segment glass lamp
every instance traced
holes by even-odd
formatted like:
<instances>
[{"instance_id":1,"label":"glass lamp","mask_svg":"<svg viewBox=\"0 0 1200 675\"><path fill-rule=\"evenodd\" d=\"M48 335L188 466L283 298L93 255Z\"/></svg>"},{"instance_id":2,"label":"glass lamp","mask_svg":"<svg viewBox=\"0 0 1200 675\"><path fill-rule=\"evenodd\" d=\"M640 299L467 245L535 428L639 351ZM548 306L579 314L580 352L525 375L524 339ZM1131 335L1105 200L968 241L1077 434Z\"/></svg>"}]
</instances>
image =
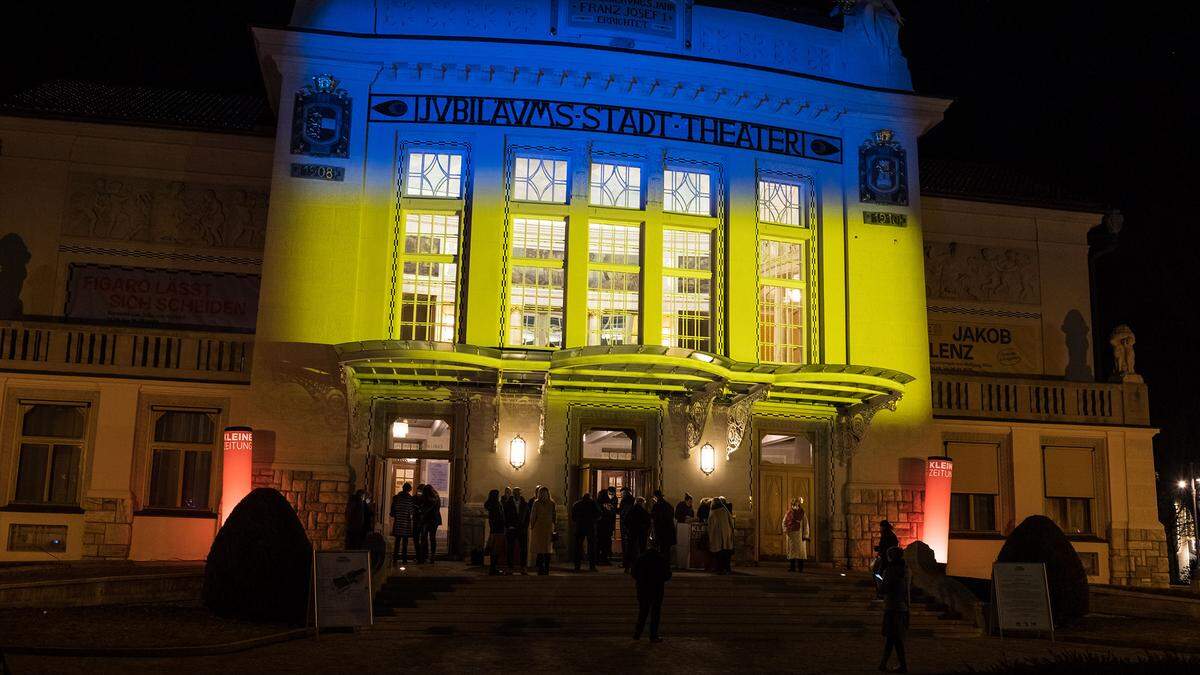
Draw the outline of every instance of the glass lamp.
<instances>
[{"instance_id":1,"label":"glass lamp","mask_svg":"<svg viewBox=\"0 0 1200 675\"><path fill-rule=\"evenodd\" d=\"M705 442L700 451L700 469L706 476L711 475L715 469L716 462L715 457L715 448L710 444Z\"/></svg>"},{"instance_id":2,"label":"glass lamp","mask_svg":"<svg viewBox=\"0 0 1200 675\"><path fill-rule=\"evenodd\" d=\"M526 442L519 434L510 441L509 448L509 462L515 470L519 470L525 463L526 459Z\"/></svg>"}]
</instances>

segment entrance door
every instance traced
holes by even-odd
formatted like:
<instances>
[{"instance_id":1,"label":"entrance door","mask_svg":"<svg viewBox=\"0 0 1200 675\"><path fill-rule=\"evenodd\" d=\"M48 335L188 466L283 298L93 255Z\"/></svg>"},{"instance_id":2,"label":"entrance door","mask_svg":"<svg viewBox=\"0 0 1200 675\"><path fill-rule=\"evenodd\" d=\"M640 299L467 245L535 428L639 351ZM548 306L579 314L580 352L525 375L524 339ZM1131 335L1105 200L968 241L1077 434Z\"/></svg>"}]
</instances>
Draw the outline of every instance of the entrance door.
<instances>
[{"instance_id":1,"label":"entrance door","mask_svg":"<svg viewBox=\"0 0 1200 675\"><path fill-rule=\"evenodd\" d=\"M457 514L453 502L453 489L456 484L451 428L446 420L433 418L398 417L387 426L388 443L379 476L380 504L378 520L383 534L390 540L393 523L390 511L392 497L401 491L405 483L412 484L414 497L419 486L427 484L433 487L440 498L441 524L436 531L438 556L454 553L448 545L457 534L455 518Z\"/></svg>"},{"instance_id":2,"label":"entrance door","mask_svg":"<svg viewBox=\"0 0 1200 675\"><path fill-rule=\"evenodd\" d=\"M813 487L812 446L807 436L766 433L760 437L760 485L761 505L759 510L758 537L760 559L784 559L786 555L786 544L782 529L782 521L794 497L801 497L809 520L810 540L807 552L810 559L815 556L816 528L816 511L813 499Z\"/></svg>"},{"instance_id":3,"label":"entrance door","mask_svg":"<svg viewBox=\"0 0 1200 675\"><path fill-rule=\"evenodd\" d=\"M628 487L635 497L641 496L645 497L649 482L649 471L644 469L606 468L597 468L584 465L582 475L582 491L591 493L595 498L601 490L606 490L610 487L615 487L618 501L623 487ZM621 519L617 517L613 538L613 553L618 556L622 554L621 533L622 526Z\"/></svg>"}]
</instances>

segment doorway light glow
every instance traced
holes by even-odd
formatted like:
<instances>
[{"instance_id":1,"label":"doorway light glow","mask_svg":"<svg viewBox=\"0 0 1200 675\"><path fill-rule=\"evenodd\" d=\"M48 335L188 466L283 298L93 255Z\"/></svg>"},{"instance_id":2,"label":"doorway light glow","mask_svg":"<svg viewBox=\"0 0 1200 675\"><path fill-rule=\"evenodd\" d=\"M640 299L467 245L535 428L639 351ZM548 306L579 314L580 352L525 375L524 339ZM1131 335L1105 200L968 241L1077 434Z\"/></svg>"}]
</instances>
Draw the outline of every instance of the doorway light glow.
<instances>
[{"instance_id":1,"label":"doorway light glow","mask_svg":"<svg viewBox=\"0 0 1200 675\"><path fill-rule=\"evenodd\" d=\"M406 420L398 419L392 423L391 430L391 434L394 439L399 439L406 438L409 432L409 426Z\"/></svg>"}]
</instances>

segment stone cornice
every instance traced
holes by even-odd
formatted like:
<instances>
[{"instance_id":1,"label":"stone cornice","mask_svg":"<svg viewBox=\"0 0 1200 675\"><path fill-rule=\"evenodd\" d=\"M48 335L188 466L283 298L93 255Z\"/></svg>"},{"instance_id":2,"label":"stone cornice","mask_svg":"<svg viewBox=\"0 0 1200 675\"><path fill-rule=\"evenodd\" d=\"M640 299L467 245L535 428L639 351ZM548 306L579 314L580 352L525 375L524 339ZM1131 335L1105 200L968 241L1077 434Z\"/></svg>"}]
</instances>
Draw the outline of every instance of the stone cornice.
<instances>
[{"instance_id":1,"label":"stone cornice","mask_svg":"<svg viewBox=\"0 0 1200 675\"><path fill-rule=\"evenodd\" d=\"M303 33L256 28L260 49L270 52L274 59L291 61L318 60L331 69L344 59L351 68L380 64L384 70L373 88L377 93L409 83L486 86L502 89L538 89L547 92L570 91L609 95L615 93L647 99L701 104L711 110L714 106L742 115L762 115L786 124L785 120L801 120L835 129L856 120L861 124L885 123L907 127L914 136L940 120L948 100L860 87L852 84L821 81L780 72L767 72L745 65L704 63L690 71L686 61L632 53L627 60L630 67L617 69L601 61L612 60L611 52L592 68L587 65L588 52L562 45L528 45L519 48L524 58L519 61L504 59L502 50L512 53L515 46L475 41L468 44L444 39L432 40L419 37L403 40ZM395 60L401 42L420 43L429 60ZM483 59L467 64L456 55L476 54ZM708 71L698 78L696 70Z\"/></svg>"}]
</instances>

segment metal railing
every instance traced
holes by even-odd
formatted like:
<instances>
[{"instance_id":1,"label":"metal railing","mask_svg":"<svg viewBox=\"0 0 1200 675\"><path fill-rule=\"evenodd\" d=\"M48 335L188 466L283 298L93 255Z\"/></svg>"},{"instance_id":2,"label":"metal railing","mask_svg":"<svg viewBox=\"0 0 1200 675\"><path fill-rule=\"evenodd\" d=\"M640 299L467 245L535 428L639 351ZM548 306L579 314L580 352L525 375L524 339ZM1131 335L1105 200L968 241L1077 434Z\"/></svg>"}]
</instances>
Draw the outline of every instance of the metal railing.
<instances>
[{"instance_id":1,"label":"metal railing","mask_svg":"<svg viewBox=\"0 0 1200 675\"><path fill-rule=\"evenodd\" d=\"M1015 378L933 372L932 377L932 403L935 416L1049 422L1124 425L1148 425L1142 407L1131 411L1125 404L1125 397L1131 387L1140 389L1141 399L1145 398L1144 385L1097 382L1079 382L1030 378Z\"/></svg>"},{"instance_id":2,"label":"metal railing","mask_svg":"<svg viewBox=\"0 0 1200 675\"><path fill-rule=\"evenodd\" d=\"M150 377L172 380L196 380L238 383L249 383L254 335L120 327L25 321L0 321L0 370L88 375Z\"/></svg>"}]
</instances>

